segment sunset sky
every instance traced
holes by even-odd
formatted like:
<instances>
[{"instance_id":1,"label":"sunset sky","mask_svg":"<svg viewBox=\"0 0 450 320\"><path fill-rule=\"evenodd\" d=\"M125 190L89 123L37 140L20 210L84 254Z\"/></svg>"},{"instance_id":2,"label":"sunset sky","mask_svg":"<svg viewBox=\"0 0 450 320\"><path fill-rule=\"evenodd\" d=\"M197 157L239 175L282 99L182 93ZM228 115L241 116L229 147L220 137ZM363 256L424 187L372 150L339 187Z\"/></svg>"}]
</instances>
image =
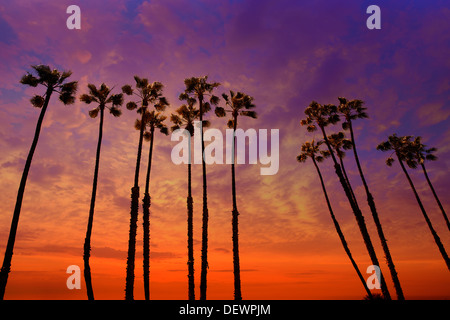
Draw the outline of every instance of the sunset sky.
<instances>
[{"instance_id":1,"label":"sunset sky","mask_svg":"<svg viewBox=\"0 0 450 320\"><path fill-rule=\"evenodd\" d=\"M40 111L28 102L34 93L43 93L43 88L28 88L18 81L35 64L47 64L54 68L73 71L71 81L79 81L77 97L86 92L88 83L109 85L116 94L125 83L134 86L134 75L162 82L169 105L167 116L182 104L177 97L184 90L184 78L207 75L211 81L221 82L217 95L233 90L253 95L259 119L240 119L240 128L280 129L279 172L272 176L260 176L260 164L236 166L239 218L242 294L244 299L361 299L366 294L337 237L312 161L300 164L296 160L303 142L320 138L319 133L309 133L299 124L310 101L338 104L338 96L364 100L370 119L355 121L356 142L365 174L372 192L406 299L450 299L450 276L399 164L387 167L384 160L390 155L376 150L376 146L392 134L422 136L424 144L438 148L438 161L427 164L428 172L445 210L450 211L450 123L450 5L448 1L306 1L230 0L226 1L162 0L142 1L138 0L78 1L21 0L0 2L0 254L3 260L20 179ZM81 290L68 290L66 268L71 265L83 266L83 246L89 210L99 119L91 119L87 113L93 107L78 101L66 107L54 96L50 102L27 183L5 299L87 299L83 277ZM139 135L133 126L138 114L123 107L120 119L106 113L92 239L92 282L96 299L124 299L131 194ZM159 133L155 138L151 180L151 234L150 299L188 299L186 198L187 194L187 165L173 165L169 154L176 143ZM231 171L229 165L207 165L209 220L209 252L208 299L233 299L233 287L231 227ZM320 165L334 210L363 275L371 263L351 209L329 160ZM392 297L396 295L351 151L345 162ZM450 233L421 171L410 171L427 212L448 253L450 249ZM193 165L195 282L199 298L202 197L201 165ZM142 268L142 207L138 219L135 299L144 299ZM74 3L81 8L81 30L68 30L66 8ZM381 8L381 30L368 30L366 8L374 3ZM144 143L140 182L142 199L149 144ZM206 116L214 127L225 131L227 120L216 118L213 111ZM331 134L342 128L338 124L328 129Z\"/></svg>"}]
</instances>

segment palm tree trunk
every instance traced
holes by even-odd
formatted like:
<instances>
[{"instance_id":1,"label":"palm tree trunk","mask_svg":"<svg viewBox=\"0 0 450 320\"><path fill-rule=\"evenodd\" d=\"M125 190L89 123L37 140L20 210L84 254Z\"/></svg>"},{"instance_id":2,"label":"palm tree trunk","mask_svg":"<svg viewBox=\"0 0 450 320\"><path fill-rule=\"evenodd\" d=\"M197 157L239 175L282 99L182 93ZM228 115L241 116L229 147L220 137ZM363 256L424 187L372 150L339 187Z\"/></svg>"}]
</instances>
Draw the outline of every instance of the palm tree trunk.
<instances>
[{"instance_id":1,"label":"palm tree trunk","mask_svg":"<svg viewBox=\"0 0 450 320\"><path fill-rule=\"evenodd\" d=\"M83 256L84 264L84 274L86 285L87 295L89 300L94 300L93 287L92 289L91 271L89 263L91 247L91 238L93 223L95 204L96 197L98 176L100 156L101 147L103 130L104 114L104 106L100 106L100 119L98 141L96 153L96 157L94 173L93 183L88 223L84 245L84 252Z\"/></svg>"},{"instance_id":2,"label":"palm tree trunk","mask_svg":"<svg viewBox=\"0 0 450 320\"><path fill-rule=\"evenodd\" d=\"M373 298L371 292L367 286L367 284L356 263L353 258L343 233L337 220L332 209L330 201L327 193L322 175L316 161L313 156L312 159L318 174L329 211L334 224L336 230L343 246L345 251L351 262L354 268L366 291L369 298Z\"/></svg>"},{"instance_id":3,"label":"palm tree trunk","mask_svg":"<svg viewBox=\"0 0 450 320\"><path fill-rule=\"evenodd\" d=\"M206 170L206 166L204 156L204 150L203 123L203 102L201 98L199 98L200 118L200 122L202 126L201 131L201 138L202 160L203 193L202 232L202 240L201 263L201 272L200 295L200 300L207 300L206 292L207 294L207 277L208 261L207 257L208 253L208 224L209 216L207 202L207 187Z\"/></svg>"},{"instance_id":4,"label":"palm tree trunk","mask_svg":"<svg viewBox=\"0 0 450 320\"><path fill-rule=\"evenodd\" d=\"M335 171L338 177L346 195L348 199L364 241L366 247L370 257L373 265L379 266L378 258L377 257L365 223L364 218L356 200L353 199L350 188L350 183L345 178L342 172L341 166L339 164L336 159L326 134L323 126L321 126L322 133L326 144L330 153L334 163ZM382 273L380 277L380 282L381 288L384 298L390 300L390 295Z\"/></svg>"},{"instance_id":5,"label":"palm tree trunk","mask_svg":"<svg viewBox=\"0 0 450 320\"><path fill-rule=\"evenodd\" d=\"M440 239L433 227L431 222L427 214L419 196L411 179L403 163L400 159L400 158L397 153L398 160L406 176L411 188L413 191L420 208L428 226L434 238L434 240L439 249L440 252L446 264L448 269L450 270L450 260Z\"/></svg>"},{"instance_id":6,"label":"palm tree trunk","mask_svg":"<svg viewBox=\"0 0 450 320\"><path fill-rule=\"evenodd\" d=\"M194 259L193 236L193 201L191 189L191 164L189 159L188 168L188 188L187 207L187 211L188 215L187 220L188 229L187 233L188 237L188 263L187 261L188 267L188 296L189 300L195 300L195 294L194 271Z\"/></svg>"},{"instance_id":7,"label":"palm tree trunk","mask_svg":"<svg viewBox=\"0 0 450 320\"><path fill-rule=\"evenodd\" d=\"M134 284L135 255L136 247L136 238L139 202L139 173L141 156L142 150L144 123L144 117L146 109L147 108L143 108L142 113L141 120L141 124L139 139L139 143L136 163L134 185L131 191L131 203L130 220L129 239L127 259L126 281L125 296L125 300L133 300Z\"/></svg>"},{"instance_id":8,"label":"palm tree trunk","mask_svg":"<svg viewBox=\"0 0 450 320\"><path fill-rule=\"evenodd\" d=\"M343 162L343 158L341 157L339 157L340 164L343 174L348 185L354 202L355 200L356 202L356 198L353 189L350 184L348 176L346 172L346 170Z\"/></svg>"},{"instance_id":9,"label":"palm tree trunk","mask_svg":"<svg viewBox=\"0 0 450 320\"><path fill-rule=\"evenodd\" d=\"M143 202L143 266L144 289L145 297L145 301L150 299L149 283L150 263L149 257L150 251L150 213L149 209L151 204L151 198L149 192L150 176L152 160L152 156L154 137L154 129L152 126L151 133L150 147L149 151L145 190Z\"/></svg>"},{"instance_id":10,"label":"palm tree trunk","mask_svg":"<svg viewBox=\"0 0 450 320\"><path fill-rule=\"evenodd\" d=\"M239 239L238 238L239 234L238 229L238 219L239 213L237 207L236 194L235 171L235 135L237 124L237 117L234 117L233 139L232 152L232 158L233 160L231 165L232 179L232 199L233 203L232 218L232 236L233 250L234 284L234 299L239 301L242 300L241 288L240 271L239 243Z\"/></svg>"},{"instance_id":11,"label":"palm tree trunk","mask_svg":"<svg viewBox=\"0 0 450 320\"><path fill-rule=\"evenodd\" d=\"M377 230L385 256L386 261L391 275L396 292L398 300L405 300L403 292L398 276L384 233L382 227L376 208L374 200L367 183L364 175L362 169L357 152L356 147L352 125L352 121L348 121L351 135L351 141L353 145L353 151L355 159L361 179L365 189L368 204L372 214Z\"/></svg>"},{"instance_id":12,"label":"palm tree trunk","mask_svg":"<svg viewBox=\"0 0 450 320\"><path fill-rule=\"evenodd\" d=\"M450 223L445 211L439 199L431 182L428 176L427 172L423 163L421 165L425 176L430 188L441 211L446 222L447 226L450 232Z\"/></svg>"},{"instance_id":13,"label":"palm tree trunk","mask_svg":"<svg viewBox=\"0 0 450 320\"><path fill-rule=\"evenodd\" d=\"M32 160L38 141L43 120L54 88L49 87L46 92L46 96L37 123L33 140L27 158L20 183L17 196L14 212L11 224L9 236L2 266L0 273L0 300L3 300L7 283L8 277L10 271L13 252L20 214L24 193L28 175L31 165Z\"/></svg>"}]
</instances>

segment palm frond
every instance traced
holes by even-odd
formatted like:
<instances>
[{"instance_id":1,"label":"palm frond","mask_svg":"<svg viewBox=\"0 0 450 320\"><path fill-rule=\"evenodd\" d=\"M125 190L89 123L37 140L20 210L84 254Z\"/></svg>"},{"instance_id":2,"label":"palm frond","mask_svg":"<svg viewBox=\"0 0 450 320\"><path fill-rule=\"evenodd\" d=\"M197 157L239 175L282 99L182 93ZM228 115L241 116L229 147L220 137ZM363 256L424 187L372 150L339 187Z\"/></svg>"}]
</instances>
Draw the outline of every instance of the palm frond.
<instances>
[{"instance_id":1,"label":"palm frond","mask_svg":"<svg viewBox=\"0 0 450 320\"><path fill-rule=\"evenodd\" d=\"M149 142L151 140L152 134L150 132L146 131L143 133L143 139L144 137L145 141Z\"/></svg>"},{"instance_id":2,"label":"palm frond","mask_svg":"<svg viewBox=\"0 0 450 320\"><path fill-rule=\"evenodd\" d=\"M122 85L122 89L121 87L123 93L128 95L132 95L133 94L133 90L131 86L127 84L123 86Z\"/></svg>"},{"instance_id":3,"label":"palm frond","mask_svg":"<svg viewBox=\"0 0 450 320\"><path fill-rule=\"evenodd\" d=\"M210 98L210 103L217 106L220 100L219 97L218 97L214 95L213 94Z\"/></svg>"},{"instance_id":4,"label":"palm frond","mask_svg":"<svg viewBox=\"0 0 450 320\"><path fill-rule=\"evenodd\" d=\"M134 126L134 127L136 130L140 130L141 128L141 121L138 119L136 119Z\"/></svg>"},{"instance_id":5,"label":"palm frond","mask_svg":"<svg viewBox=\"0 0 450 320\"><path fill-rule=\"evenodd\" d=\"M97 108L95 108L89 111L89 116L92 118L96 118L98 114L99 110L98 106Z\"/></svg>"},{"instance_id":6,"label":"palm frond","mask_svg":"<svg viewBox=\"0 0 450 320\"><path fill-rule=\"evenodd\" d=\"M117 117L121 116L122 112L118 107L114 106L110 107L112 108L109 108L110 113L115 117Z\"/></svg>"},{"instance_id":7,"label":"palm frond","mask_svg":"<svg viewBox=\"0 0 450 320\"><path fill-rule=\"evenodd\" d=\"M89 104L94 101L95 101L95 98L90 95L86 94L82 94L79 98L81 101L87 103L85 104Z\"/></svg>"},{"instance_id":8,"label":"palm frond","mask_svg":"<svg viewBox=\"0 0 450 320\"><path fill-rule=\"evenodd\" d=\"M67 93L71 94L71 95L76 93L78 87L78 83L77 81L74 81L66 83L61 86L61 92L63 93Z\"/></svg>"},{"instance_id":9,"label":"palm frond","mask_svg":"<svg viewBox=\"0 0 450 320\"><path fill-rule=\"evenodd\" d=\"M229 101L229 98L227 94L223 93L222 94L223 99L227 102Z\"/></svg>"},{"instance_id":10,"label":"palm frond","mask_svg":"<svg viewBox=\"0 0 450 320\"><path fill-rule=\"evenodd\" d=\"M91 95L98 98L100 94L99 93L99 92L94 84L89 84L87 85L89 89Z\"/></svg>"},{"instance_id":11,"label":"palm frond","mask_svg":"<svg viewBox=\"0 0 450 320\"><path fill-rule=\"evenodd\" d=\"M169 133L168 127L164 126L160 128L160 132L165 135L168 135Z\"/></svg>"},{"instance_id":12,"label":"palm frond","mask_svg":"<svg viewBox=\"0 0 450 320\"><path fill-rule=\"evenodd\" d=\"M386 163L388 166L392 166L392 165L395 160L391 157L390 157L386 159Z\"/></svg>"},{"instance_id":13,"label":"palm frond","mask_svg":"<svg viewBox=\"0 0 450 320\"><path fill-rule=\"evenodd\" d=\"M59 84L62 84L66 79L72 75L72 71L68 70L70 71L64 71L61 75L58 81Z\"/></svg>"},{"instance_id":14,"label":"palm frond","mask_svg":"<svg viewBox=\"0 0 450 320\"><path fill-rule=\"evenodd\" d=\"M303 153L297 156L297 161L303 163L304 161L305 163L308 157L306 154Z\"/></svg>"},{"instance_id":15,"label":"palm frond","mask_svg":"<svg viewBox=\"0 0 450 320\"><path fill-rule=\"evenodd\" d=\"M112 102L111 103L116 106L120 106L122 105L124 101L123 94L121 93L119 94L114 94L109 97L106 102L108 103Z\"/></svg>"},{"instance_id":16,"label":"palm frond","mask_svg":"<svg viewBox=\"0 0 450 320\"><path fill-rule=\"evenodd\" d=\"M30 100L31 104L35 107L38 108L42 108L43 105L45 100L44 99L42 96L38 95L34 95Z\"/></svg>"},{"instance_id":17,"label":"palm frond","mask_svg":"<svg viewBox=\"0 0 450 320\"><path fill-rule=\"evenodd\" d=\"M129 110L133 110L137 108L137 104L136 103L131 101L130 103L129 101L126 105L126 108Z\"/></svg>"},{"instance_id":18,"label":"palm frond","mask_svg":"<svg viewBox=\"0 0 450 320\"><path fill-rule=\"evenodd\" d=\"M254 111L241 111L241 115L255 119L257 118L257 113Z\"/></svg>"},{"instance_id":19,"label":"palm frond","mask_svg":"<svg viewBox=\"0 0 450 320\"><path fill-rule=\"evenodd\" d=\"M218 117L225 117L226 115L225 109L222 107L217 106L215 109L215 115Z\"/></svg>"},{"instance_id":20,"label":"palm frond","mask_svg":"<svg viewBox=\"0 0 450 320\"><path fill-rule=\"evenodd\" d=\"M184 92L179 95L179 99L180 101L184 101L188 99L189 99L189 95L185 92Z\"/></svg>"},{"instance_id":21,"label":"palm frond","mask_svg":"<svg viewBox=\"0 0 450 320\"><path fill-rule=\"evenodd\" d=\"M75 102L75 96L73 95L69 92L64 92L59 95L59 99L64 105L68 105L76 103Z\"/></svg>"},{"instance_id":22,"label":"palm frond","mask_svg":"<svg viewBox=\"0 0 450 320\"><path fill-rule=\"evenodd\" d=\"M33 74L28 73L22 77L20 81L21 84L28 85L32 87L36 87L39 83L39 79L32 75Z\"/></svg>"},{"instance_id":23,"label":"palm frond","mask_svg":"<svg viewBox=\"0 0 450 320\"><path fill-rule=\"evenodd\" d=\"M203 114L204 114L210 111L211 110L211 106L209 102L205 102L204 104L203 102L202 110Z\"/></svg>"}]
</instances>

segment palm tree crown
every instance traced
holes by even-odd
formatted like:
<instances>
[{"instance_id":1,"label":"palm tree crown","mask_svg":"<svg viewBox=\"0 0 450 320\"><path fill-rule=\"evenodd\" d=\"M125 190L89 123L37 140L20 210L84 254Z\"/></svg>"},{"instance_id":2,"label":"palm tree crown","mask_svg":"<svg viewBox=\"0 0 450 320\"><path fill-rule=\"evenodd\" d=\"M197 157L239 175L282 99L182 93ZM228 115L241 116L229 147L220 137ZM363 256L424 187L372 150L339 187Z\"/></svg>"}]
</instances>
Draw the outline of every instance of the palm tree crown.
<instances>
[{"instance_id":1,"label":"palm tree crown","mask_svg":"<svg viewBox=\"0 0 450 320\"><path fill-rule=\"evenodd\" d=\"M144 119L143 119L145 127L148 130L144 132L144 139L149 142L151 139L152 130L159 129L162 134L168 135L168 127L163 122L168 118L160 112L154 110L150 111L146 111L144 115ZM135 129L140 131L142 123L140 119L136 119L135 124Z\"/></svg>"},{"instance_id":2,"label":"palm tree crown","mask_svg":"<svg viewBox=\"0 0 450 320\"><path fill-rule=\"evenodd\" d=\"M330 124L334 124L339 122L340 118L337 112L337 106L330 104L322 105L316 102L317 101L312 101L309 106L305 109L304 113L307 115L306 119L301 120L301 125L307 125L307 132L313 132L317 130L316 124L314 123L315 121L320 128L324 128Z\"/></svg>"},{"instance_id":3,"label":"palm tree crown","mask_svg":"<svg viewBox=\"0 0 450 320\"><path fill-rule=\"evenodd\" d=\"M217 105L215 109L215 114L219 117L225 117L227 112L231 113L232 118L228 122L227 124L229 128L234 128L234 123L239 115L253 118L257 118L257 113L251 109L255 108L255 105L253 103L253 97L241 92L236 93L230 90L230 95L222 94L224 100L229 109L224 108Z\"/></svg>"},{"instance_id":4,"label":"palm tree crown","mask_svg":"<svg viewBox=\"0 0 450 320\"><path fill-rule=\"evenodd\" d=\"M297 161L301 163L304 163L309 158L313 159L318 162L320 163L330 156L330 154L328 150L320 150L320 146L322 143L322 141L318 141L317 145L313 139L312 142L305 142L301 147L301 152L297 157Z\"/></svg>"},{"instance_id":5,"label":"palm tree crown","mask_svg":"<svg viewBox=\"0 0 450 320\"><path fill-rule=\"evenodd\" d=\"M193 99L188 100L188 105L184 104L177 109L175 114L171 114L171 118L170 119L173 124L170 130L174 131L183 127L189 132L192 137L194 134L194 121L199 118L200 111L193 106L197 100Z\"/></svg>"},{"instance_id":6,"label":"palm tree crown","mask_svg":"<svg viewBox=\"0 0 450 320\"><path fill-rule=\"evenodd\" d=\"M163 85L162 83L156 81L151 84L147 78L141 78L137 76L133 76L136 82L136 89L134 89L129 85L124 85L122 88L122 92L130 96L135 95L140 98L138 103L132 101L128 102L126 106L128 110L133 110L137 108L137 113L142 114L149 105L153 104L156 110L163 111L168 104L167 99L162 95ZM138 109L138 104L139 102L141 105Z\"/></svg>"},{"instance_id":7,"label":"palm tree crown","mask_svg":"<svg viewBox=\"0 0 450 320\"><path fill-rule=\"evenodd\" d=\"M77 81L65 82L66 79L72 75L72 71L67 71L61 72L56 69L50 69L50 67L46 65L37 65L31 67L37 72L37 77L30 73L29 72L21 78L20 83L34 87L41 85L47 87L47 92L43 95L36 95L32 97L30 101L34 107L40 108L44 105L45 97L54 91L59 93L59 98L61 102L66 105L75 103L75 95L77 88Z\"/></svg>"},{"instance_id":8,"label":"palm tree crown","mask_svg":"<svg viewBox=\"0 0 450 320\"><path fill-rule=\"evenodd\" d=\"M351 120L368 118L368 115L366 111L368 109L362 105L365 103L362 100L356 99L348 101L347 98L339 97L340 105L337 107L339 112L343 114L346 120L342 124L342 128L345 130L349 129Z\"/></svg>"},{"instance_id":9,"label":"palm tree crown","mask_svg":"<svg viewBox=\"0 0 450 320\"><path fill-rule=\"evenodd\" d=\"M377 146L377 150L383 151L387 151L391 150L397 154L399 161L405 161L408 165L414 167L414 160L413 162L414 156L414 150L412 147L412 136L405 136L399 137L394 133L393 135L389 136L387 141L381 143ZM394 161L394 159L392 155L386 159L386 164L391 167Z\"/></svg>"},{"instance_id":10,"label":"palm tree crown","mask_svg":"<svg viewBox=\"0 0 450 320\"><path fill-rule=\"evenodd\" d=\"M210 104L218 105L219 100L218 96L212 95L212 91L221 84L216 82L208 83L208 76L204 76L202 77L196 77L186 78L184 81L186 87L184 92L179 95L179 99L182 101L184 100L189 101L189 99L197 98L199 101L203 101L206 96L210 96L210 102L205 102L202 106L202 110L199 111L203 114L210 110Z\"/></svg>"},{"instance_id":11,"label":"palm tree crown","mask_svg":"<svg viewBox=\"0 0 450 320\"><path fill-rule=\"evenodd\" d=\"M108 108L111 114L115 117L119 117L122 113L119 108L123 103L123 94L110 94L112 90L106 85L103 82L98 89L92 84L88 84L89 94L84 94L80 96L80 100L87 104L91 104L93 102L98 103L97 107L89 111L89 116L92 118L96 118L99 111L103 108ZM107 104L111 104L111 107L107 106Z\"/></svg>"},{"instance_id":12,"label":"palm tree crown","mask_svg":"<svg viewBox=\"0 0 450 320\"><path fill-rule=\"evenodd\" d=\"M353 144L351 140L346 138L345 139L345 134L342 132L337 132L339 133L334 133L328 136L328 140L339 158L344 158L345 156L345 151L342 150L349 150L353 148ZM317 142L320 144L324 143L323 139L322 141Z\"/></svg>"}]
</instances>

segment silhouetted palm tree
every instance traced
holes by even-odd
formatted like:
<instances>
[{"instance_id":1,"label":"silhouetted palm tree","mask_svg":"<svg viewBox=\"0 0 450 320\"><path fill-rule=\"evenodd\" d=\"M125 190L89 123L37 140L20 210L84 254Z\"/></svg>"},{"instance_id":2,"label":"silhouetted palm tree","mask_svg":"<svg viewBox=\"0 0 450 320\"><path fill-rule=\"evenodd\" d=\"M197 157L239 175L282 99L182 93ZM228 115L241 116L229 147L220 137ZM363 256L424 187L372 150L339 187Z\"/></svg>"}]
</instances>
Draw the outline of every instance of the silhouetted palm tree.
<instances>
[{"instance_id":1,"label":"silhouetted palm tree","mask_svg":"<svg viewBox=\"0 0 450 320\"><path fill-rule=\"evenodd\" d=\"M144 139L150 142L147 171L145 189L143 201L143 270L144 286L145 300L150 300L149 281L149 274L150 236L150 212L151 198L149 192L150 176L152 160L154 137L155 129L158 129L162 134L168 135L168 127L163 122L168 118L155 110L149 111L147 110L143 118L144 126L149 130L144 132ZM137 119L135 123L135 128L140 131L142 126L141 120Z\"/></svg>"},{"instance_id":2,"label":"silhouetted palm tree","mask_svg":"<svg viewBox=\"0 0 450 320\"><path fill-rule=\"evenodd\" d=\"M301 148L301 152L299 156L297 156L297 160L301 163L305 162L309 158L311 158L316 169L321 183L322 188L328 208L336 230L346 253L350 260L353 266L367 293L367 297L372 298L372 295L370 291L367 286L367 284L356 263L353 258L343 233L337 220L332 209L331 203L329 199L321 172L319 168L318 163L320 163L326 158L330 156L329 151L321 151L319 148L320 143L316 144L315 145L314 140L311 142L305 142Z\"/></svg>"},{"instance_id":3,"label":"silhouetted palm tree","mask_svg":"<svg viewBox=\"0 0 450 320\"><path fill-rule=\"evenodd\" d=\"M433 161L437 161L437 157L433 153L438 150L435 147L426 149L426 145L421 143L421 136L417 136L412 143L413 150L415 151L412 158L406 161L406 162L410 168L416 168L419 163L426 178L428 184L441 211L446 222L447 226L450 232L450 223L445 211L429 178L427 171L425 167L425 160Z\"/></svg>"},{"instance_id":4,"label":"silhouetted palm tree","mask_svg":"<svg viewBox=\"0 0 450 320\"><path fill-rule=\"evenodd\" d=\"M144 125L140 129L138 149L134 181L134 185L131 190L131 204L130 221L129 240L127 260L127 270L125 294L125 300L133 300L134 281L135 254L137 225L139 201L139 173L143 139L144 131ZM149 83L148 79L134 76L136 83L136 88L134 91L130 85L126 85L122 87L122 92L130 96L135 95L140 99L137 103L133 101L128 102L126 106L129 110L137 109L137 111L141 116L141 122L149 105L153 104L156 110L161 111L168 105L166 98L162 96L162 91L163 87L162 83L158 82ZM140 106L138 109L138 103Z\"/></svg>"},{"instance_id":5,"label":"silhouetted palm tree","mask_svg":"<svg viewBox=\"0 0 450 320\"><path fill-rule=\"evenodd\" d=\"M235 174L235 133L237 128L238 116L243 116L253 118L257 118L257 113L251 110L256 106L253 103L253 97L241 92L236 93L230 90L230 97L226 94L222 94L226 104L227 108L217 106L215 109L215 114L219 117L225 117L227 112L231 113L231 118L228 122L228 127L233 129L232 160L231 166L232 180L232 201L233 205L232 214L232 232L233 254L234 278L234 300L242 300L240 273L240 268L238 230L238 219L239 213L237 208Z\"/></svg>"},{"instance_id":6,"label":"silhouetted palm tree","mask_svg":"<svg viewBox=\"0 0 450 320\"><path fill-rule=\"evenodd\" d=\"M217 105L219 98L211 94L213 90L221 84L217 83L209 83L207 75L202 77L196 77L186 78L184 81L186 87L184 92L180 94L179 99L182 101L188 101L191 99L196 99L199 104L199 120L202 125L201 136L202 162L203 192L202 228L201 278L200 287L200 300L206 300L207 284L207 278L208 260L207 256L208 252L208 224L209 216L207 202L207 190L206 167L204 156L204 138L203 136L204 114L211 109L211 104ZM204 100L209 96L209 102Z\"/></svg>"},{"instance_id":7,"label":"silhouetted palm tree","mask_svg":"<svg viewBox=\"0 0 450 320\"><path fill-rule=\"evenodd\" d=\"M433 227L415 187L403 163L404 162L411 164L413 162L417 152L411 140L412 136L406 136L398 137L395 133L394 135L389 136L387 141L381 143L377 146L377 150L386 151L393 150L397 157L399 163L402 169L405 174L423 215L442 256L449 270L450 270L450 260L440 239ZM386 161L387 166L392 166L392 164L395 160L390 156Z\"/></svg>"},{"instance_id":8,"label":"silhouetted palm tree","mask_svg":"<svg viewBox=\"0 0 450 320\"><path fill-rule=\"evenodd\" d=\"M378 258L377 257L361 211L356 200L353 196L350 187L349 181L346 180L340 165L337 161L326 134L325 127L331 124L336 124L340 119L337 113L337 107L331 104L321 105L313 100L310 105L305 109L306 119L301 120L301 125L306 125L309 132L315 132L318 126L322 132L323 138L333 160L335 171L348 199L364 241L373 265L379 266ZM382 273L380 281L382 293L386 299L390 299L390 295Z\"/></svg>"},{"instance_id":9,"label":"silhouetted palm tree","mask_svg":"<svg viewBox=\"0 0 450 320\"><path fill-rule=\"evenodd\" d=\"M32 67L38 76L28 73L21 78L20 82L25 85L36 87L41 84L46 88L44 95L36 95L31 98L31 103L34 107L42 109L41 110L36 127L34 137L26 161L19 187L8 240L0 275L0 300L3 299L11 266L11 263L17 230L25 187L33 156L37 145L42 124L52 93L55 92L59 93L59 98L61 102L66 105L75 103L75 95L77 88L77 82L64 82L71 76L72 72L68 71L61 72L46 65L37 65Z\"/></svg>"},{"instance_id":10,"label":"silhouetted palm tree","mask_svg":"<svg viewBox=\"0 0 450 320\"><path fill-rule=\"evenodd\" d=\"M80 100L88 104L93 102L98 104L97 107L89 111L90 118L96 118L100 111L100 116L99 131L97 147L95 165L92 191L87 229L84 245L84 252L83 256L84 264L84 274L88 298L90 300L94 300L94 298L89 261L91 248L91 238L93 223L97 186L100 156L103 131L104 113L105 107L109 109L110 113L115 117L119 117L121 115L121 111L118 107L122 105L123 101L123 94L111 94L112 90L103 83L98 89L92 84L88 84L89 94L84 94L80 96ZM111 107L106 105L111 103Z\"/></svg>"},{"instance_id":11,"label":"silhouetted palm tree","mask_svg":"<svg viewBox=\"0 0 450 320\"><path fill-rule=\"evenodd\" d=\"M362 169L357 152L352 121L358 119L363 119L368 118L367 109L363 105L363 101L357 99L349 101L345 98L339 97L340 103L337 110L346 118L342 125L344 130L349 130L351 137L350 142L352 145L355 159L358 169L366 194L368 204L377 229L378 236L379 236L386 260L391 275L398 300L404 300L404 296L398 276L382 227L375 204L374 199L370 191L364 175Z\"/></svg>"},{"instance_id":12,"label":"silhouetted palm tree","mask_svg":"<svg viewBox=\"0 0 450 320\"><path fill-rule=\"evenodd\" d=\"M195 300L194 264L193 230L193 203L191 183L191 153L190 151L191 143L189 138L189 151L188 174L188 185L187 208L187 220L188 232L187 230L188 240L188 296L189 300ZM177 109L175 114L171 114L171 121L174 125L170 129L174 131L183 127L187 131L191 138L194 134L194 121L199 118L200 111L194 107L196 100L194 99L188 99L188 105L183 105Z\"/></svg>"}]
</instances>

